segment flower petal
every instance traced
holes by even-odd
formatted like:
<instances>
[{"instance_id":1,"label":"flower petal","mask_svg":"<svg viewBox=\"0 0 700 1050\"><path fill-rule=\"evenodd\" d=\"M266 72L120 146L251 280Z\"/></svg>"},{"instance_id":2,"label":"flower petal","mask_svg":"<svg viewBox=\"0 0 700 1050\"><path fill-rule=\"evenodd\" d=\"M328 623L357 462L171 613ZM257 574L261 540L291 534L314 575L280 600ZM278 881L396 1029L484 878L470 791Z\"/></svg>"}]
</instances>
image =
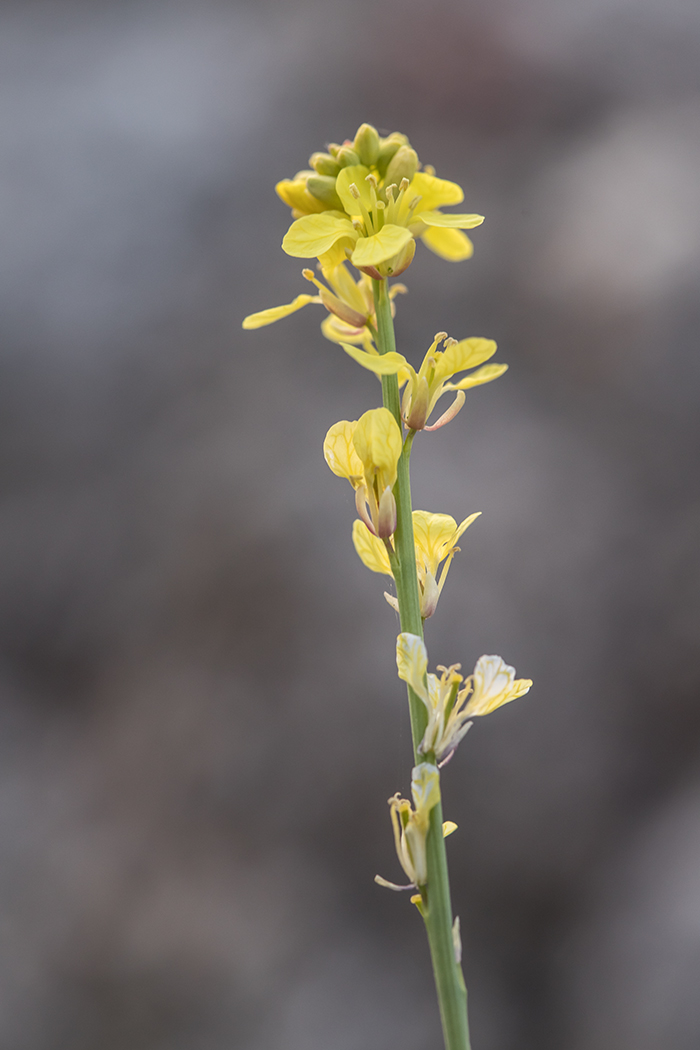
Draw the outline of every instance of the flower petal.
<instances>
[{"instance_id":1,"label":"flower petal","mask_svg":"<svg viewBox=\"0 0 700 1050\"><path fill-rule=\"evenodd\" d=\"M474 228L480 225L484 222L484 216L476 214L445 214L439 211L425 211L421 210L416 213L415 218L420 220L428 226L433 227L464 229L469 229Z\"/></svg>"},{"instance_id":2,"label":"flower petal","mask_svg":"<svg viewBox=\"0 0 700 1050\"><path fill-rule=\"evenodd\" d=\"M340 343L347 354L364 367L378 375L390 375L397 374L403 367L410 367L402 355L394 351L389 352L381 356L367 353L355 346Z\"/></svg>"},{"instance_id":3,"label":"flower petal","mask_svg":"<svg viewBox=\"0 0 700 1050\"><path fill-rule=\"evenodd\" d=\"M355 549L360 559L367 568L374 572L392 576L389 559L386 547L382 540L372 534L364 523L358 519L353 522L352 538Z\"/></svg>"},{"instance_id":4,"label":"flower petal","mask_svg":"<svg viewBox=\"0 0 700 1050\"><path fill-rule=\"evenodd\" d=\"M460 261L470 258L473 254L474 249L471 241L464 233L457 229L441 228L428 228L420 234L424 244L438 256L448 261Z\"/></svg>"},{"instance_id":5,"label":"flower petal","mask_svg":"<svg viewBox=\"0 0 700 1050\"><path fill-rule=\"evenodd\" d=\"M347 238L349 247L357 239L357 232L348 218L337 211L327 211L320 214L306 215L292 223L282 242L282 248L290 256L304 258L316 257L325 253L342 238Z\"/></svg>"},{"instance_id":6,"label":"flower petal","mask_svg":"<svg viewBox=\"0 0 700 1050\"><path fill-rule=\"evenodd\" d=\"M482 716L527 693L533 684L531 680L523 679L514 681L515 669L504 662L500 656L492 655L480 657L475 667L473 678L473 692L463 712L464 716Z\"/></svg>"},{"instance_id":7,"label":"flower petal","mask_svg":"<svg viewBox=\"0 0 700 1050\"><path fill-rule=\"evenodd\" d=\"M446 347L437 359L435 367L434 377L441 379L448 379L457 373L480 365L491 358L497 350L497 344L494 340L478 337L472 337Z\"/></svg>"},{"instance_id":8,"label":"flower petal","mask_svg":"<svg viewBox=\"0 0 700 1050\"><path fill-rule=\"evenodd\" d=\"M463 190L458 184L430 175L424 172L417 172L413 177L406 195L409 201L417 195L421 197L419 208L426 210L432 210L443 206L461 203L464 198Z\"/></svg>"},{"instance_id":9,"label":"flower petal","mask_svg":"<svg viewBox=\"0 0 700 1050\"><path fill-rule=\"evenodd\" d=\"M455 384L449 383L445 383L443 387L444 391L455 390L464 390L490 382L501 376L508 368L507 364L495 364L491 365L486 365L467 376Z\"/></svg>"},{"instance_id":10,"label":"flower petal","mask_svg":"<svg viewBox=\"0 0 700 1050\"><path fill-rule=\"evenodd\" d=\"M403 443L401 431L392 413L383 407L370 410L362 415L356 424L352 438L355 450L364 467L365 474L369 478L376 476L380 493L387 486L393 487L396 480L398 461L402 453Z\"/></svg>"},{"instance_id":11,"label":"flower petal","mask_svg":"<svg viewBox=\"0 0 700 1050\"><path fill-rule=\"evenodd\" d=\"M358 268L377 266L401 252L412 239L412 235L406 227L402 227L387 223L379 232L369 237L358 237L351 259L352 264Z\"/></svg>"},{"instance_id":12,"label":"flower petal","mask_svg":"<svg viewBox=\"0 0 700 1050\"><path fill-rule=\"evenodd\" d=\"M348 215L359 217L361 213L359 202L350 191L349 186L354 183L360 194L360 199L367 210L371 210L372 205L369 186L365 179L370 169L362 165L352 165L340 170L336 179L336 192L342 203Z\"/></svg>"},{"instance_id":13,"label":"flower petal","mask_svg":"<svg viewBox=\"0 0 700 1050\"><path fill-rule=\"evenodd\" d=\"M404 632L397 636L396 657L399 678L406 682L420 698L430 711L429 698L426 683L426 679L428 659L425 645L420 637Z\"/></svg>"},{"instance_id":14,"label":"flower petal","mask_svg":"<svg viewBox=\"0 0 700 1050\"><path fill-rule=\"evenodd\" d=\"M300 294L290 303L258 312L247 316L242 323L243 329L256 329L268 325L293 313L312 302L320 302L319 297L306 294Z\"/></svg>"},{"instance_id":15,"label":"flower petal","mask_svg":"<svg viewBox=\"0 0 700 1050\"><path fill-rule=\"evenodd\" d=\"M323 447L324 456L329 467L336 476L347 478L352 484L354 479L360 480L363 475L363 465L356 452L353 442L353 436L357 422L342 420L332 426L327 433Z\"/></svg>"}]
</instances>

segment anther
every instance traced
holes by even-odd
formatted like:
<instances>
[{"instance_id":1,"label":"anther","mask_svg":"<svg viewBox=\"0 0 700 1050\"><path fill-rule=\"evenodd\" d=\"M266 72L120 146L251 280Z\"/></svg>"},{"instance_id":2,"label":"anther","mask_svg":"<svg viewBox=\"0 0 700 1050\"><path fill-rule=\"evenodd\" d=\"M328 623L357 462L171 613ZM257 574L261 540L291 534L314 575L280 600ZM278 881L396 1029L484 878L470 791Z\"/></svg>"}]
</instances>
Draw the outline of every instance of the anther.
<instances>
[{"instance_id":1,"label":"anther","mask_svg":"<svg viewBox=\"0 0 700 1050\"><path fill-rule=\"evenodd\" d=\"M445 348L447 348L454 345L457 345L457 340L451 337L445 339Z\"/></svg>"},{"instance_id":2,"label":"anther","mask_svg":"<svg viewBox=\"0 0 700 1050\"><path fill-rule=\"evenodd\" d=\"M404 191L407 190L410 184L409 180L405 177L401 180L400 186L399 184L399 189Z\"/></svg>"},{"instance_id":3,"label":"anther","mask_svg":"<svg viewBox=\"0 0 700 1050\"><path fill-rule=\"evenodd\" d=\"M348 188L350 193L355 199L360 200L360 193L355 183L351 183Z\"/></svg>"},{"instance_id":4,"label":"anther","mask_svg":"<svg viewBox=\"0 0 700 1050\"><path fill-rule=\"evenodd\" d=\"M445 332L437 332L434 337L434 343L436 344L448 338L448 334Z\"/></svg>"},{"instance_id":5,"label":"anther","mask_svg":"<svg viewBox=\"0 0 700 1050\"><path fill-rule=\"evenodd\" d=\"M377 190L378 182L376 176L370 172L364 179L373 186Z\"/></svg>"},{"instance_id":6,"label":"anther","mask_svg":"<svg viewBox=\"0 0 700 1050\"><path fill-rule=\"evenodd\" d=\"M391 184L385 188L385 194L389 202L394 202L394 193L397 189L396 184Z\"/></svg>"},{"instance_id":7,"label":"anther","mask_svg":"<svg viewBox=\"0 0 700 1050\"><path fill-rule=\"evenodd\" d=\"M307 281L314 282L315 276L312 270L306 268L301 271L303 276Z\"/></svg>"}]
</instances>

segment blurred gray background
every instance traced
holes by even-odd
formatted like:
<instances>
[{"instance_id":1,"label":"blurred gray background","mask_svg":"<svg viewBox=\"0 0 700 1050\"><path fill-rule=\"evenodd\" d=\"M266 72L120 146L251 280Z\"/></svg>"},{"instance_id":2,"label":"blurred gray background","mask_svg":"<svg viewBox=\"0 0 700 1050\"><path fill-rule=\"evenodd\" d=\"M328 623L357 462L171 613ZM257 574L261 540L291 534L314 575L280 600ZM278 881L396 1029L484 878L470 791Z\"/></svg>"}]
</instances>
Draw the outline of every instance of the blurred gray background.
<instances>
[{"instance_id":1,"label":"blurred gray background","mask_svg":"<svg viewBox=\"0 0 700 1050\"><path fill-rule=\"evenodd\" d=\"M465 537L427 638L433 664L498 653L536 683L529 696L477 724L444 776L445 814L461 826L449 843L455 908L461 917L475 1050L696 1050L700 1043L700 487L699 477L700 9L694 0L565 0L198 2L23 2L0 7L1 408L3 493L0 553L0 1047L20 1050L426 1050L441 1045L422 922L406 900L373 885L374 872L399 879L385 799L410 785L409 726L392 656L397 619L381 597L385 581L362 568L351 545L352 491L325 468L320 445L329 425L378 403L376 381L320 336L318 307L262 331L241 332L242 316L306 292L300 264L278 248L290 218L272 188L327 142L353 135L360 121L409 134L423 161L466 187L465 209L486 214L471 262L451 266L419 248L396 319L400 350L418 362L436 330L497 338L508 374L472 394L454 424L415 443L415 505L457 517L484 512Z\"/></svg>"}]
</instances>

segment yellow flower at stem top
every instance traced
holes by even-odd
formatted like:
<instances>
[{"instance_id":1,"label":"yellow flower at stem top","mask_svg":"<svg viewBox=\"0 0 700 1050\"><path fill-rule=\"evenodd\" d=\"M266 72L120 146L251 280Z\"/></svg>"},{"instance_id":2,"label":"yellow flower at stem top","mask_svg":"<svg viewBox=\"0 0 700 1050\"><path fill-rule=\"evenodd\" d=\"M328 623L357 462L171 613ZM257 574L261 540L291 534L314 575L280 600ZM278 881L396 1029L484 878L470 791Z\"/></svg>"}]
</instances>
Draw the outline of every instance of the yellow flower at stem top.
<instances>
[{"instance_id":1,"label":"yellow flower at stem top","mask_svg":"<svg viewBox=\"0 0 700 1050\"><path fill-rule=\"evenodd\" d=\"M421 754L434 755L437 762L443 763L447 761L471 726L470 718L485 715L528 692L533 683L527 679L515 680L515 670L497 656L482 656L477 662L474 672L460 689L463 680L459 664L438 668L441 674L440 678L427 672L428 662L427 650L421 637L404 631L397 637L396 658L399 678L406 681L423 702L428 713L428 723L419 750Z\"/></svg>"},{"instance_id":2,"label":"yellow flower at stem top","mask_svg":"<svg viewBox=\"0 0 700 1050\"><path fill-rule=\"evenodd\" d=\"M402 867L409 880L409 886L399 886L384 879L380 876L375 876L375 881L384 887L400 890L425 886L428 879L426 849L426 842L429 829L430 813L440 800L439 772L433 764L422 763L413 768L411 786L413 805L398 794L389 799L397 856ZM445 830L448 835L454 827L450 826Z\"/></svg>"},{"instance_id":3,"label":"yellow flower at stem top","mask_svg":"<svg viewBox=\"0 0 700 1050\"><path fill-rule=\"evenodd\" d=\"M335 475L348 479L355 491L357 512L371 534L381 540L390 538L396 527L396 505L392 491L397 475L397 468L403 445L401 431L391 412L384 407L367 411L358 421L340 421L330 428L324 441L324 458Z\"/></svg>"},{"instance_id":4,"label":"yellow flower at stem top","mask_svg":"<svg viewBox=\"0 0 700 1050\"><path fill-rule=\"evenodd\" d=\"M456 543L466 529L480 516L480 512L474 513L457 525L455 519L448 515L415 510L412 515L422 618L426 619L434 613L446 579L454 554L460 550ZM363 521L356 521L353 526L353 543L362 563L372 571L392 576L389 558L384 544L370 532ZM397 608L396 598L386 595L392 607ZM442 562L442 569L438 580L439 567Z\"/></svg>"},{"instance_id":5,"label":"yellow flower at stem top","mask_svg":"<svg viewBox=\"0 0 700 1050\"><path fill-rule=\"evenodd\" d=\"M363 124L352 142L329 146L328 153L315 153L309 161L313 169L299 172L294 179L279 182L276 189L281 199L291 207L294 221L283 241L283 249L292 256L306 258L319 257L335 249L369 276L379 279L401 273L413 259L416 237L420 237L429 248L443 258L453 261L469 258L473 252L473 245L462 231L480 225L484 217L474 214L443 213L440 208L461 203L464 198L463 190L457 184L436 177L430 165L421 170L418 157L405 136L395 133L382 139L371 125Z\"/></svg>"},{"instance_id":6,"label":"yellow flower at stem top","mask_svg":"<svg viewBox=\"0 0 700 1050\"><path fill-rule=\"evenodd\" d=\"M347 353L362 366L378 375L397 374L400 386L406 384L402 400L402 417L408 429L433 431L443 426L457 415L466 400L464 390L493 381L508 369L506 364L482 365L496 352L497 345L493 340L477 337L457 341L440 332L436 334L417 373L401 353L393 351L381 356L376 356L350 344L341 344ZM446 392L457 391L454 403L429 427L428 420L438 401ZM456 373L484 365L455 383L448 382ZM438 350L439 344L444 342L444 350Z\"/></svg>"}]
</instances>

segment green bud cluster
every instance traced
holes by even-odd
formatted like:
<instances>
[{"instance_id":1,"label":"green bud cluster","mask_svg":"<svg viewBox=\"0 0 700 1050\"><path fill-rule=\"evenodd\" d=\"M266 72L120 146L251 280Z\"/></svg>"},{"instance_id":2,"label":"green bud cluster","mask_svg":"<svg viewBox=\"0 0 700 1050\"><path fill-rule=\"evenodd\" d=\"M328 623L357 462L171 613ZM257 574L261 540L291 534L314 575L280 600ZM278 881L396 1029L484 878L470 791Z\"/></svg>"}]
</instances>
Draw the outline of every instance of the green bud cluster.
<instances>
[{"instance_id":1,"label":"green bud cluster","mask_svg":"<svg viewBox=\"0 0 700 1050\"><path fill-rule=\"evenodd\" d=\"M309 166L315 174L309 174L306 178L306 190L326 208L342 210L342 204L335 190L335 179L343 168L361 164L370 169L384 185L399 185L404 178L411 180L420 166L418 155L411 147L407 136L396 131L383 138L371 124L363 123L358 129L352 141L346 140L343 144L329 143L326 152L315 152L309 159Z\"/></svg>"}]
</instances>

